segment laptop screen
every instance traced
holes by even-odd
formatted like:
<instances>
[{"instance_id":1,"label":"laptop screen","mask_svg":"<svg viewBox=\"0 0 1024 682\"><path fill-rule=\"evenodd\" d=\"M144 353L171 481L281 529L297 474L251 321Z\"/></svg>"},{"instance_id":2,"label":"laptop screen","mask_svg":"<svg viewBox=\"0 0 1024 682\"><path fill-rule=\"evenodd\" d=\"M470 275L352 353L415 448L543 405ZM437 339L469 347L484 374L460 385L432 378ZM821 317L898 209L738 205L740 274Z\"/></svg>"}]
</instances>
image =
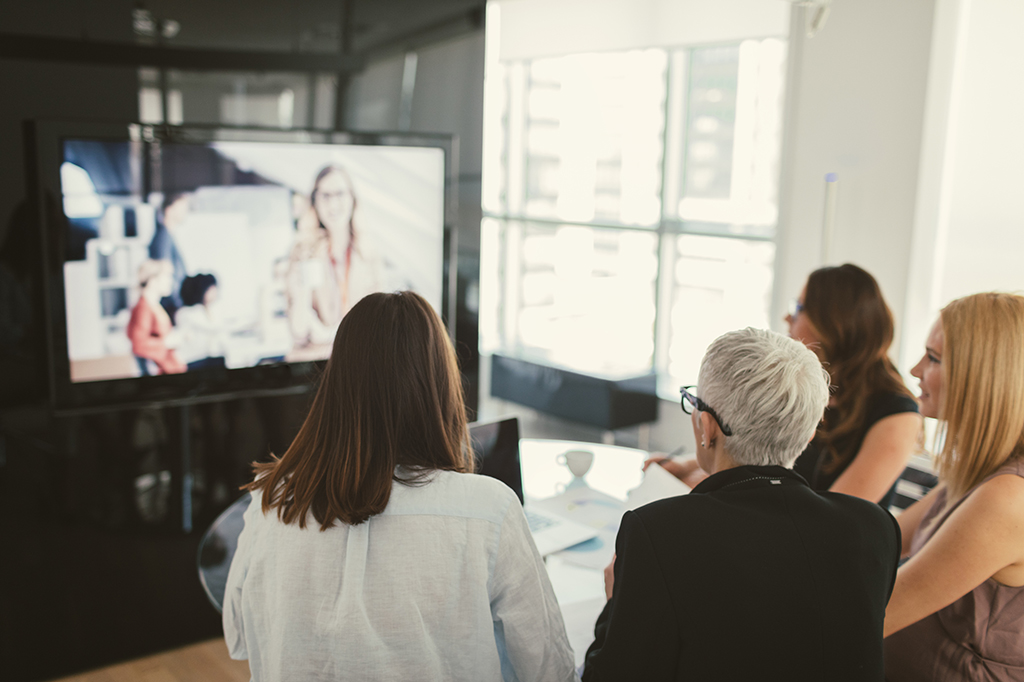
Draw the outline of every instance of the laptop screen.
<instances>
[{"instance_id":1,"label":"laptop screen","mask_svg":"<svg viewBox=\"0 0 1024 682\"><path fill-rule=\"evenodd\" d=\"M522 504L524 500L519 449L519 436L518 419L514 417L498 421L485 423L476 423L469 426L470 436L475 457L477 473L493 477L508 485L516 494Z\"/></svg>"}]
</instances>

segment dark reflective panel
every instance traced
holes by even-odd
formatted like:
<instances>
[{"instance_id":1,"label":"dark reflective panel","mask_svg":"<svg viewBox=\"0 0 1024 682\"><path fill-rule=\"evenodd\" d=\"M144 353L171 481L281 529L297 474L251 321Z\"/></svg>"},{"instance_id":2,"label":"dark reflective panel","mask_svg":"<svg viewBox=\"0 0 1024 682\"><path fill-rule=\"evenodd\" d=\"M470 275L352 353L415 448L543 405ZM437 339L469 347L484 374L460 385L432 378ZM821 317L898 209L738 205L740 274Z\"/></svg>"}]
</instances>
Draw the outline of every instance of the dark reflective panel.
<instances>
[{"instance_id":1,"label":"dark reflective panel","mask_svg":"<svg viewBox=\"0 0 1024 682\"><path fill-rule=\"evenodd\" d=\"M209 600L220 613L222 607L226 583L231 562L237 548L238 538L244 526L243 516L251 501L251 494L246 493L223 512L205 532L200 543L197 560L197 564L200 581Z\"/></svg>"}]
</instances>

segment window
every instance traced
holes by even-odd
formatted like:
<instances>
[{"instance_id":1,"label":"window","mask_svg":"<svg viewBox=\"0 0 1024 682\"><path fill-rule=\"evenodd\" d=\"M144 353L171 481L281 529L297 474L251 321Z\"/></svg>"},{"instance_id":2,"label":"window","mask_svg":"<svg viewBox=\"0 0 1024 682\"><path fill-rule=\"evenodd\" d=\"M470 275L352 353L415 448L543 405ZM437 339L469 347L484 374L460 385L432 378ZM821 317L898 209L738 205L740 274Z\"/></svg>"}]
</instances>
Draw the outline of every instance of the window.
<instances>
[{"instance_id":1,"label":"window","mask_svg":"<svg viewBox=\"0 0 1024 682\"><path fill-rule=\"evenodd\" d=\"M580 54L502 63L489 54L485 82L483 205L485 214L481 234L481 350L503 352L594 373L658 371L665 391L694 380L707 343L723 332L745 326L767 327L773 272L785 43L767 38L722 46Z\"/></svg>"}]
</instances>

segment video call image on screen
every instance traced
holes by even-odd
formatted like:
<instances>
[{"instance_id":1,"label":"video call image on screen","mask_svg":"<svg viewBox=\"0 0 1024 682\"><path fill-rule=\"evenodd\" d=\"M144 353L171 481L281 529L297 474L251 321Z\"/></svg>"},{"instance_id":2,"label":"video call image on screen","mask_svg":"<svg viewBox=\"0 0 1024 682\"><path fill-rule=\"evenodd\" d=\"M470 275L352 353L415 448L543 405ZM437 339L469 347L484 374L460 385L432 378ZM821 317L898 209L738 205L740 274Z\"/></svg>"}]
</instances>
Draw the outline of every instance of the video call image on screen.
<instances>
[{"instance_id":1,"label":"video call image on screen","mask_svg":"<svg viewBox=\"0 0 1024 682\"><path fill-rule=\"evenodd\" d=\"M64 271L68 353L73 383L326 359L340 320L358 300L370 292L412 289L442 310L444 216L444 152L439 148L245 142L215 142L196 144L64 139L60 177L68 231Z\"/></svg>"}]
</instances>

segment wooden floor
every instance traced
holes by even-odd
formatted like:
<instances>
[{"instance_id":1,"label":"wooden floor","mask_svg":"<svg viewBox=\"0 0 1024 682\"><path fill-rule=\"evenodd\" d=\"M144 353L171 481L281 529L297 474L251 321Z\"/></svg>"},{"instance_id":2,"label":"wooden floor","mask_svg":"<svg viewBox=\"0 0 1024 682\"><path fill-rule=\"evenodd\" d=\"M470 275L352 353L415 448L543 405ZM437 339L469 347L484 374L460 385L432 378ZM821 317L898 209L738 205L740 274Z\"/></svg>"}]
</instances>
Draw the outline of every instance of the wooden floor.
<instances>
[{"instance_id":1,"label":"wooden floor","mask_svg":"<svg viewBox=\"0 0 1024 682\"><path fill-rule=\"evenodd\" d=\"M53 682L193 682L197 680L204 682L249 682L250 676L247 662L230 660L224 639L218 638L144 658L61 679Z\"/></svg>"}]
</instances>

